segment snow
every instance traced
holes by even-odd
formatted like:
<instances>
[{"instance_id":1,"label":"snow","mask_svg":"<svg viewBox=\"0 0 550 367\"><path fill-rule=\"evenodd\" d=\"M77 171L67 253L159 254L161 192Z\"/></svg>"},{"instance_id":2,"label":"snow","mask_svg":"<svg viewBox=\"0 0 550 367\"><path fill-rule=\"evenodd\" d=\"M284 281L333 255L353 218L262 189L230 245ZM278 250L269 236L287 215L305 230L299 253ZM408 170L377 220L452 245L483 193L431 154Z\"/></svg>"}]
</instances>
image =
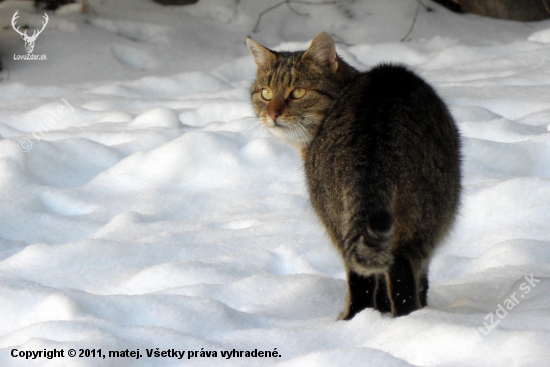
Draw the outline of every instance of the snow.
<instances>
[{"instance_id":1,"label":"snow","mask_svg":"<svg viewBox=\"0 0 550 367\"><path fill-rule=\"evenodd\" d=\"M544 43L549 43L550 41L550 29L545 29L534 33L530 36L528 38L529 41Z\"/></svg>"},{"instance_id":2,"label":"snow","mask_svg":"<svg viewBox=\"0 0 550 367\"><path fill-rule=\"evenodd\" d=\"M5 70L0 75L0 292L0 366L167 366L177 365L246 366L550 366L550 224L550 21L523 23L454 14L432 2L424 2L414 29L406 42L398 42L406 34L417 6L415 1L377 0L317 6L294 4L303 17L282 6L262 16L258 33L252 33L258 14L277 1L202 0L187 7L163 7L147 0L90 1L97 15L83 17L73 5L50 14L50 23L36 41L35 54L47 54L48 61L13 61L11 54L25 54L23 41L10 27L11 16L19 8L21 25L40 26L42 14L34 12L30 2L8 1L0 2L0 49ZM254 78L254 64L243 40L249 35L266 46L288 50L304 48L320 30L334 34L339 54L362 70L382 61L405 62L430 81L446 100L459 125L463 142L464 192L458 223L432 260L430 271L429 307L397 319L367 309L350 321L334 321L344 305L346 286L343 263L309 205L300 154L268 134L255 119L249 100L249 87ZM143 358L67 358L68 349L139 350ZM39 351L64 349L64 359L11 357L12 350ZM146 349L197 351L195 358L147 357ZM276 348L280 357L221 357L221 351L272 351ZM218 352L218 357L200 357L200 350Z\"/></svg>"}]
</instances>

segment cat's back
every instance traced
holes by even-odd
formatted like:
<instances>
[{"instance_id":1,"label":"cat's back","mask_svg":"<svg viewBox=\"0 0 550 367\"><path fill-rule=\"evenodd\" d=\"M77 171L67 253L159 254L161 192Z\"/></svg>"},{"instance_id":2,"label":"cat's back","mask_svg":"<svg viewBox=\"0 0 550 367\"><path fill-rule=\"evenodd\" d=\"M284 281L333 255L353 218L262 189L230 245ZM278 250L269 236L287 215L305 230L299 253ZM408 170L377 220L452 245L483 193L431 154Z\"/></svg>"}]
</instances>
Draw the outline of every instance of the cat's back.
<instances>
[{"instance_id":1,"label":"cat's back","mask_svg":"<svg viewBox=\"0 0 550 367\"><path fill-rule=\"evenodd\" d=\"M392 98L404 98L409 97L414 93L423 93L433 89L420 77L404 65L387 63L378 65L367 71L360 74L341 94L357 95L364 94L370 95L372 102ZM368 103L368 100L363 101Z\"/></svg>"},{"instance_id":2,"label":"cat's back","mask_svg":"<svg viewBox=\"0 0 550 367\"><path fill-rule=\"evenodd\" d=\"M458 130L445 104L430 85L406 67L399 65L383 64L361 74L346 86L334 104L311 144L306 160L306 174L313 204L319 214L336 229L346 211L345 201L374 201L360 205L367 208L371 205L394 208L396 220L406 223L407 227L442 228L451 223L458 204L460 188L460 147ZM341 193L345 193L351 199L342 198ZM436 232L429 237L437 237Z\"/></svg>"},{"instance_id":3,"label":"cat's back","mask_svg":"<svg viewBox=\"0 0 550 367\"><path fill-rule=\"evenodd\" d=\"M334 103L332 109L327 116L324 127L329 128L342 122L355 123L359 128L361 122L371 125L385 124L388 128L394 128L399 125L409 124L414 121L414 126L450 125L452 130L456 130L454 123L444 103L431 86L420 77L403 65L395 64L381 64L366 72L362 73L345 87L339 97ZM340 116L346 114L348 118L341 121Z\"/></svg>"},{"instance_id":4,"label":"cat's back","mask_svg":"<svg viewBox=\"0 0 550 367\"><path fill-rule=\"evenodd\" d=\"M310 150L322 155L330 161L351 153L349 159L356 160L360 158L366 159L373 164L383 156L396 158L406 156L399 162L400 166L408 163L407 156L414 156L424 152L443 165L454 168L457 174L460 161L460 147L458 130L445 104L432 87L420 77L403 65L383 64L361 74L346 86L332 107L310 146ZM423 155L418 163L418 165L427 158Z\"/></svg>"}]
</instances>

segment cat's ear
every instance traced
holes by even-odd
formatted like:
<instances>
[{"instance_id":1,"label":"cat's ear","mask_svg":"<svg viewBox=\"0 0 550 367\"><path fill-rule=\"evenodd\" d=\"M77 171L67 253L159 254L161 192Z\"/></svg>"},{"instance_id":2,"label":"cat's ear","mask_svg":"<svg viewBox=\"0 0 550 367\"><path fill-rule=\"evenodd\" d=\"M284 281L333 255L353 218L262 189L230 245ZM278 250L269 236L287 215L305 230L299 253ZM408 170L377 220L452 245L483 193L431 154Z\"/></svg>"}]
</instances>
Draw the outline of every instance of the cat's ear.
<instances>
[{"instance_id":1,"label":"cat's ear","mask_svg":"<svg viewBox=\"0 0 550 367\"><path fill-rule=\"evenodd\" d=\"M248 47L253 57L258 69L264 70L268 70L271 64L276 61L276 53L266 48L250 38L247 38L246 41Z\"/></svg>"},{"instance_id":2,"label":"cat's ear","mask_svg":"<svg viewBox=\"0 0 550 367\"><path fill-rule=\"evenodd\" d=\"M303 56L303 58L310 58L319 63L328 67L331 71L335 72L338 68L338 64L334 41L330 35L325 32L321 32L314 37L309 47Z\"/></svg>"}]
</instances>

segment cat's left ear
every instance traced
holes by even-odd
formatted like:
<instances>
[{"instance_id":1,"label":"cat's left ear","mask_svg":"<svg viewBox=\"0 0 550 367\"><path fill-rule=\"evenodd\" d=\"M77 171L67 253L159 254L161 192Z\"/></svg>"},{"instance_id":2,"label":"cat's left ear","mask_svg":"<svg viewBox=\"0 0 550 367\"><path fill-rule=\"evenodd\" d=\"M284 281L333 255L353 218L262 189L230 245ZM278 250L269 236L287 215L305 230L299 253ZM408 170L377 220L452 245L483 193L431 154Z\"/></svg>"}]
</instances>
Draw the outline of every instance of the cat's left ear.
<instances>
[{"instance_id":1,"label":"cat's left ear","mask_svg":"<svg viewBox=\"0 0 550 367\"><path fill-rule=\"evenodd\" d=\"M271 64L276 61L276 53L266 48L250 38L247 38L246 41L248 47L253 57L258 69L264 70L268 70Z\"/></svg>"},{"instance_id":2,"label":"cat's left ear","mask_svg":"<svg viewBox=\"0 0 550 367\"><path fill-rule=\"evenodd\" d=\"M325 32L321 32L314 37L309 47L306 51L302 58L310 58L319 63L328 67L332 72L336 72L338 68L338 64L334 41L330 35Z\"/></svg>"}]
</instances>

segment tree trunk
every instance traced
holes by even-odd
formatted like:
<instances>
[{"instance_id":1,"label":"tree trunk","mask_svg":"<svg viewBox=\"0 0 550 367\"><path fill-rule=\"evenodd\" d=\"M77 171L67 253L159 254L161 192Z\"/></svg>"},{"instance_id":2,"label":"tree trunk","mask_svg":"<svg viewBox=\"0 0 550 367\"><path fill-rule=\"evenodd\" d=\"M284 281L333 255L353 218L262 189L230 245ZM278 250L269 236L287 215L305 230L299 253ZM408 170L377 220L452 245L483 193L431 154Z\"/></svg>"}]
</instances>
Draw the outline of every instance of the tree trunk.
<instances>
[{"instance_id":1,"label":"tree trunk","mask_svg":"<svg viewBox=\"0 0 550 367\"><path fill-rule=\"evenodd\" d=\"M454 11L461 11L495 18L522 21L536 21L550 18L550 0L433 0L443 5Z\"/></svg>"}]
</instances>

